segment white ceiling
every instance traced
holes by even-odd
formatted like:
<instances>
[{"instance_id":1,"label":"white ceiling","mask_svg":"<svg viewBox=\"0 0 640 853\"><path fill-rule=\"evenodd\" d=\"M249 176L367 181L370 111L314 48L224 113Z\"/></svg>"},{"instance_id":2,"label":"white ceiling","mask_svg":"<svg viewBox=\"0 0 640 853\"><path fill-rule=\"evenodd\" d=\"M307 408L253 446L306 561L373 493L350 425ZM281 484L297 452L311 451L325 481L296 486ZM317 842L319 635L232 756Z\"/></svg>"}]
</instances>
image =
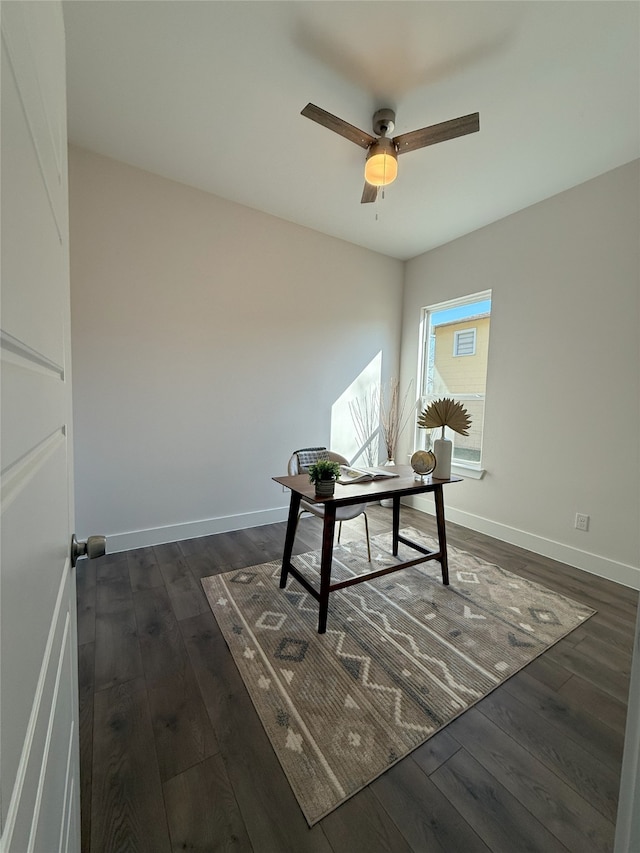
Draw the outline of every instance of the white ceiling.
<instances>
[{"instance_id":1,"label":"white ceiling","mask_svg":"<svg viewBox=\"0 0 640 853\"><path fill-rule=\"evenodd\" d=\"M237 0L75 0L63 3L67 36L69 139L77 145L396 258L408 259L640 156L640 3L582 0L527 2L363 0L291 0L284 2ZM372 112L383 106L397 110L395 135L479 110L480 132L401 156L398 179L375 204L361 205L365 150L299 114L309 101L371 133Z\"/></svg>"}]
</instances>

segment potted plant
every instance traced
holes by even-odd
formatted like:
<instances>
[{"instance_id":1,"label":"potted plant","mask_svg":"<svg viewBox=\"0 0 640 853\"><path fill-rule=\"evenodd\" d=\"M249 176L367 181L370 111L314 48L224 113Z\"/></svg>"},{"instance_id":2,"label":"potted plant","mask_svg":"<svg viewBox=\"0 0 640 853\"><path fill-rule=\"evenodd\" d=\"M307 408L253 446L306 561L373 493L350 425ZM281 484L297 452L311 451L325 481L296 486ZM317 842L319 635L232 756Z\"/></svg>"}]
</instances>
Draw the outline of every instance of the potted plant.
<instances>
[{"instance_id":1,"label":"potted plant","mask_svg":"<svg viewBox=\"0 0 640 853\"><path fill-rule=\"evenodd\" d=\"M310 482L315 483L315 493L317 497L331 497L334 493L336 480L340 473L340 463L330 460L319 460L311 465L308 470Z\"/></svg>"}]
</instances>

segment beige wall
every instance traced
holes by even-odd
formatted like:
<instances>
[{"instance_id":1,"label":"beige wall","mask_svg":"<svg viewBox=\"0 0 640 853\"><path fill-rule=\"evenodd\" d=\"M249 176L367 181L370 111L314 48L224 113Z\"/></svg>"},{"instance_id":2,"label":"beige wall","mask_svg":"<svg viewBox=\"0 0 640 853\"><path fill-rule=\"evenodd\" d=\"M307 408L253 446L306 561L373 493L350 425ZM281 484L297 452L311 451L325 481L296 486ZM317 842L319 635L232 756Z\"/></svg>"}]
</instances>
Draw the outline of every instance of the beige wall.
<instances>
[{"instance_id":1,"label":"beige wall","mask_svg":"<svg viewBox=\"0 0 640 853\"><path fill-rule=\"evenodd\" d=\"M640 519L638 426L639 420L639 164L638 160L407 262L406 269L402 358L404 383L415 377L420 314L422 307L491 288L492 310L483 458L487 473L483 480L469 479L446 490L449 515L465 525L635 585L639 585ZM589 533L574 529L575 512L591 515Z\"/></svg>"},{"instance_id":2,"label":"beige wall","mask_svg":"<svg viewBox=\"0 0 640 853\"><path fill-rule=\"evenodd\" d=\"M345 411L350 390L382 362L382 379L396 375L401 351L403 387L416 378L420 311L425 306L491 288L493 297L482 481L469 479L446 490L450 519L632 585L639 585L639 394L638 233L639 163L625 166L428 253L405 264L73 147L70 152L70 213L77 519L78 535L106 532L117 549L283 519L287 497L269 478L284 469L290 450L300 445L331 442L332 434L348 435L351 424L336 425L336 411ZM588 534L574 529L575 512L592 516ZM397 459L410 452L407 428ZM315 335L325 314L331 321Z\"/></svg>"},{"instance_id":3,"label":"beige wall","mask_svg":"<svg viewBox=\"0 0 640 853\"><path fill-rule=\"evenodd\" d=\"M372 362L385 377L398 374L403 263L73 147L69 159L77 526L79 537L95 532L109 534L111 550L281 520L288 498L270 477L285 472L289 452L300 446L329 443L338 427L334 405L340 398L345 412L349 390Z\"/></svg>"}]
</instances>

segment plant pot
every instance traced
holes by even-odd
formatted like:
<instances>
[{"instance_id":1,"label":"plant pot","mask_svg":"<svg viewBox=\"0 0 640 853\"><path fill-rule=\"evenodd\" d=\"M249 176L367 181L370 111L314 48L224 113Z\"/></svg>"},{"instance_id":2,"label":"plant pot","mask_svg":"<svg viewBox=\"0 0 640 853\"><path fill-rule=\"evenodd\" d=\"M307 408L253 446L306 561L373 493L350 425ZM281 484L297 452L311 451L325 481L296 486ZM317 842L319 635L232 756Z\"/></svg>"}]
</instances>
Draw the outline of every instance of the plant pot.
<instances>
[{"instance_id":1,"label":"plant pot","mask_svg":"<svg viewBox=\"0 0 640 853\"><path fill-rule=\"evenodd\" d=\"M334 495L336 479L334 478L328 480L318 480L315 484L315 493L316 497L330 497Z\"/></svg>"}]
</instances>

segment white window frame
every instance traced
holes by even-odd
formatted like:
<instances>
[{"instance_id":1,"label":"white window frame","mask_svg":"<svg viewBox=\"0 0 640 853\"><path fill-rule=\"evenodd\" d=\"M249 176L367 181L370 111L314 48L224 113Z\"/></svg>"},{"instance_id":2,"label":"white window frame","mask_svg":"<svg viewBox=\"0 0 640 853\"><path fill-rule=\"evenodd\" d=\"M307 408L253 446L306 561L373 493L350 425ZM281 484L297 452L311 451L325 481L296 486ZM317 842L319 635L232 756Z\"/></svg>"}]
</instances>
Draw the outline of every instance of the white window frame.
<instances>
[{"instance_id":1,"label":"white window frame","mask_svg":"<svg viewBox=\"0 0 640 853\"><path fill-rule=\"evenodd\" d=\"M426 373L428 369L429 351L429 317L433 314L444 310L493 299L491 289L485 291L427 306L422 308L419 341L420 348L418 361L417 386L419 391L418 404L419 412L428 405L428 399L425 395ZM485 437L483 433L480 462L452 460L452 472L460 476L475 479L483 479L486 470L483 466L482 455L482 446ZM424 449L426 441L426 431L417 427L414 442L415 449ZM455 398L464 404L465 398L469 399L469 395L456 394Z\"/></svg>"}]
</instances>

